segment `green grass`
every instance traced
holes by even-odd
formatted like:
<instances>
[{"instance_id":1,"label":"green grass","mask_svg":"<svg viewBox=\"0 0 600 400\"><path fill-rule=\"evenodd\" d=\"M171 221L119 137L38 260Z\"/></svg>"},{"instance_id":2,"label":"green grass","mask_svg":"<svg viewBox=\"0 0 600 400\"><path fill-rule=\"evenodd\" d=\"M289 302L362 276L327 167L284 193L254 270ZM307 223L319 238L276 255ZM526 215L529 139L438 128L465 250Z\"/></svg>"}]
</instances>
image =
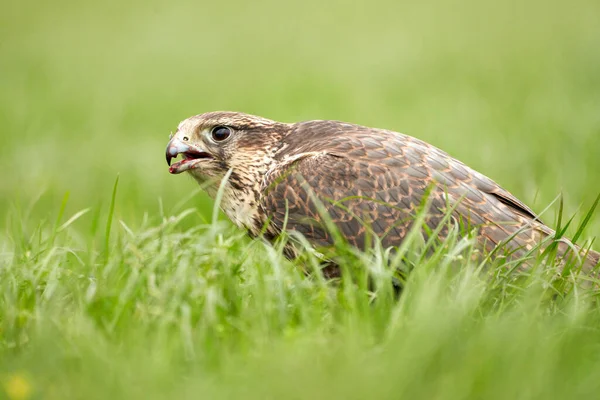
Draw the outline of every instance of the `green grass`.
<instances>
[{"instance_id":1,"label":"green grass","mask_svg":"<svg viewBox=\"0 0 600 400\"><path fill-rule=\"evenodd\" d=\"M3 3L0 18L0 223L4 228L0 233L0 398L360 398L491 399L522 398L590 398L600 391L600 315L596 293L577 288L556 289L541 270L519 281L492 270L482 275L462 257L471 243L458 240L424 258L418 241L404 248L414 268L399 302L384 283L390 274L379 251L359 255L341 247L347 278L338 286L326 282L317 274L307 278L300 269L316 265L311 257L296 263L283 259L278 249L250 239L213 210L213 204L190 179L168 174L163 154L170 130L189 115L217 109L241 110L280 120L336 119L402 131L435 144L500 183L540 213L563 192L562 222L575 215L565 234L585 241L600 235L600 218L594 213L583 231L578 230L600 192L600 33L598 1L496 3L441 1L432 3L372 2L187 2L145 1L91 3L68 0L46 3L28 1ZM561 208L555 203L543 217L556 227ZM374 276L376 293L369 293L365 274Z\"/></svg>"}]
</instances>

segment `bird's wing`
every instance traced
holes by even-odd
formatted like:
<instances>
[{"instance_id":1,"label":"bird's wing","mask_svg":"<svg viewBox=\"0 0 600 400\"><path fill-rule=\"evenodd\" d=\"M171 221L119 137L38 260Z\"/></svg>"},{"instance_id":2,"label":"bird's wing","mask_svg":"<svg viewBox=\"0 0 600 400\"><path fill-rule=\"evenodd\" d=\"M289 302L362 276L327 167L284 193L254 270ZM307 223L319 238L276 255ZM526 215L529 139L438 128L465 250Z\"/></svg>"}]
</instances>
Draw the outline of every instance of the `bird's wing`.
<instances>
[{"instance_id":1,"label":"bird's wing","mask_svg":"<svg viewBox=\"0 0 600 400\"><path fill-rule=\"evenodd\" d=\"M328 218L350 244L359 247L364 246L369 224L377 235L393 235L398 242L406 233L405 228L407 224L403 222L418 205L410 202L422 197L426 185L403 183L384 168L359 162L333 154L302 154L294 160L272 171L266 180L261 205L276 230L280 231L284 229L301 233L316 246L326 246L332 244L333 239L327 226Z\"/></svg>"},{"instance_id":2,"label":"bird's wing","mask_svg":"<svg viewBox=\"0 0 600 400\"><path fill-rule=\"evenodd\" d=\"M415 214L423 202L425 193L430 191L428 216L426 222L433 231L444 218L449 206L454 208L452 215L456 221L480 227L479 238L488 249L514 236L510 243L510 250L528 249L552 231L535 220L535 214L525 205L488 178L474 171L435 147L408 136L393 134L365 134L330 137L321 149L313 145L307 152L293 155L269 173L264 183L261 207L270 220L274 231L289 230L301 233L316 246L328 246L334 241L326 226L323 210L349 243L360 248L364 247L370 233L379 236L385 247L399 245L413 222Z\"/></svg>"}]
</instances>

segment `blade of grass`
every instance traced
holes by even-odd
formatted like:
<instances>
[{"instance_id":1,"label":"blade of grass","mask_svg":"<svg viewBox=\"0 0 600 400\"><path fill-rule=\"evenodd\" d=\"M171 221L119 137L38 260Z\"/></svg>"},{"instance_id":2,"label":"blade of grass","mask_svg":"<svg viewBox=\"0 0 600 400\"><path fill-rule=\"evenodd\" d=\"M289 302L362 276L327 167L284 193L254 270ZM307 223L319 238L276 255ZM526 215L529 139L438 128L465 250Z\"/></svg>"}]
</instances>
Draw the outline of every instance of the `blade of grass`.
<instances>
[{"instance_id":1,"label":"blade of grass","mask_svg":"<svg viewBox=\"0 0 600 400\"><path fill-rule=\"evenodd\" d=\"M596 198L596 199L589 211L587 213L582 222L579 226L577 231L571 240L575 243L576 243L578 239L579 239L585 228L589 223L589 222L595 211L600 201L600 193Z\"/></svg>"},{"instance_id":2,"label":"blade of grass","mask_svg":"<svg viewBox=\"0 0 600 400\"><path fill-rule=\"evenodd\" d=\"M117 190L118 186L119 179L119 175L117 175L113 188L107 221L105 233L105 239L104 248L105 258L106 262L109 258L110 246L110 237L115 206Z\"/></svg>"}]
</instances>

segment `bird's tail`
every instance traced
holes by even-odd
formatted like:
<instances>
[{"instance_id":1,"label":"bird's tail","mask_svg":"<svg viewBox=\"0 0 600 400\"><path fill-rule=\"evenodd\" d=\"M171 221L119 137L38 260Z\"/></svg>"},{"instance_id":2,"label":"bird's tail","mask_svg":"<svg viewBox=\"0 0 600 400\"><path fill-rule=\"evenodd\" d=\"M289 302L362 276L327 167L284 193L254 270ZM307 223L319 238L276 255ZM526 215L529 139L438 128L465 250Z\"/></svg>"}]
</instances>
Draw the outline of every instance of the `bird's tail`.
<instances>
[{"instance_id":1,"label":"bird's tail","mask_svg":"<svg viewBox=\"0 0 600 400\"><path fill-rule=\"evenodd\" d=\"M596 251L589 249L586 255L586 259L583 265L584 270L597 276L600 272L598 270L600 267L600 253Z\"/></svg>"},{"instance_id":2,"label":"bird's tail","mask_svg":"<svg viewBox=\"0 0 600 400\"><path fill-rule=\"evenodd\" d=\"M569 266L571 271L575 272L579 272L579 276L585 279L600 279L600 253L596 251L592 250L588 247L581 247L563 239L558 247L558 252L557 256L561 259L565 266ZM576 250L578 254L576 255L574 250Z\"/></svg>"}]
</instances>

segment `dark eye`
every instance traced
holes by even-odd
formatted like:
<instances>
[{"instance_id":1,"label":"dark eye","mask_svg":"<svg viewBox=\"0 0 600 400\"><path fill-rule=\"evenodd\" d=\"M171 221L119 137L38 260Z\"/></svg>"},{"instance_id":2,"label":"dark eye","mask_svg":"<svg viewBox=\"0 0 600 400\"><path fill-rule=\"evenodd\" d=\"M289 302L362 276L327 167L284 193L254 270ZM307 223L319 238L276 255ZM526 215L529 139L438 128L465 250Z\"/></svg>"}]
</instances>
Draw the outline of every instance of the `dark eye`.
<instances>
[{"instance_id":1,"label":"dark eye","mask_svg":"<svg viewBox=\"0 0 600 400\"><path fill-rule=\"evenodd\" d=\"M214 141L218 142L223 141L230 137L231 133L231 129L229 127L221 126L217 126L212 129L212 130L211 134Z\"/></svg>"}]
</instances>

